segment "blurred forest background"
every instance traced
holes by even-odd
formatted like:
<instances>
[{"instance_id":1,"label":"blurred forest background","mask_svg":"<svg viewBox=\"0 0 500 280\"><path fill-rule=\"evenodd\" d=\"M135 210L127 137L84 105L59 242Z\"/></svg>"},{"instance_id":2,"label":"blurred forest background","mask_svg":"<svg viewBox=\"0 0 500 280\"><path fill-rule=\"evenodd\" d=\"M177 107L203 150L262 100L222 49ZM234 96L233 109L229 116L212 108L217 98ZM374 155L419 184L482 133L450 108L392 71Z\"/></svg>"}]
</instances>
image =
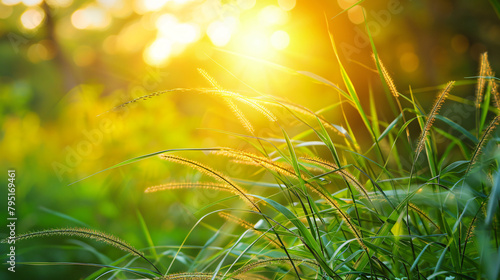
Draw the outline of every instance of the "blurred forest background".
<instances>
[{"instance_id":1,"label":"blurred forest background","mask_svg":"<svg viewBox=\"0 0 500 280\"><path fill-rule=\"evenodd\" d=\"M184 191L148 195L143 193L144 188L172 180L194 180L195 171L151 159L102 173L74 184L78 180L130 158L171 148L228 146L237 147L242 144L222 131L245 132L220 102L208 96L189 92L169 94L133 104L122 110L107 112L114 107L139 96L166 89L205 87L211 86L197 71L204 68L222 87L250 95L260 92L288 99L316 111L340 100L337 93L300 75L294 75L277 65L322 76L336 83L341 81L329 39L327 22L361 97L371 89L380 96L381 114L388 109L383 106L386 99L371 58L371 48L364 33L364 16L359 6L341 14L357 1L233 0L105 0L89 1L67 0L0 0L0 160L2 184L7 185L7 168L17 169L17 232L72 226L85 226L113 234L140 248L149 246L141 228L139 214L143 216L155 245L178 246L202 213L197 211L212 200L201 193ZM500 20L488 0L473 1L463 0L381 1L367 0L361 3L380 55L401 90L413 89L421 102L431 104L438 85L476 75L480 53L488 51L493 69L500 69ZM107 258L116 259L122 255L121 251L90 241L46 238L18 243L16 261L59 261L97 263ZM0 272L1 279L76 279L91 274L97 268L77 266L28 266L19 264L14 278L3 268ZM197 227L186 243L201 246L212 233L211 227ZM255 116L257 134L269 137L281 133ZM461 120L465 127L471 127L459 103L442 113ZM474 94L474 80L471 85L457 88L454 94L466 97ZM236 176L240 171L213 161L213 166ZM324 116L334 124L341 113L334 110ZM0 218L5 221L6 198L1 200ZM201 153L189 155L206 163L209 159ZM215 217L207 220L215 227L223 222ZM7 230L5 226L1 231L4 238Z\"/></svg>"}]
</instances>

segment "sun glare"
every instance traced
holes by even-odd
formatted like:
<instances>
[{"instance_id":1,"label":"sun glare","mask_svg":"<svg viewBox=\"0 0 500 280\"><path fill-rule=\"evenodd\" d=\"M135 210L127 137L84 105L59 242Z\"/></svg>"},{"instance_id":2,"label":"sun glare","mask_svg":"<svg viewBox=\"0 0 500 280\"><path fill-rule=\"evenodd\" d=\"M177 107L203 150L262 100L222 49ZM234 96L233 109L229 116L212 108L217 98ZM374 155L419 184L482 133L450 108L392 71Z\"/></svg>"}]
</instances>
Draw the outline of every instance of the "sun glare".
<instances>
[{"instance_id":1,"label":"sun glare","mask_svg":"<svg viewBox=\"0 0 500 280\"><path fill-rule=\"evenodd\" d=\"M264 34L260 32L252 32L245 35L244 36L242 48L247 52L254 54L259 55L263 54L269 50L269 38Z\"/></svg>"},{"instance_id":2,"label":"sun glare","mask_svg":"<svg viewBox=\"0 0 500 280\"><path fill-rule=\"evenodd\" d=\"M166 65L170 58L180 55L192 44L201 40L205 44L209 42L216 47L227 47L233 51L246 53L263 57L285 49L290 45L290 34L280 29L290 20L290 11L294 9L297 4L297 0L277 0L274 4L258 5L257 0L239 0L222 3L215 1L207 1L200 5L193 5L194 0L132 0L132 5L128 5L125 0L97 0L91 4L84 4L70 14L69 19L71 23L70 27L80 30L89 29L104 29L112 26L114 19L123 19L135 12L143 18L127 24L110 39L103 43L104 48L107 53L130 53L142 51L144 61L149 65ZM39 6L44 0L0 0L6 5L24 4L28 8L20 17L22 26L27 29L35 29L43 22L45 15L44 11ZM49 7L65 7L72 4L74 0L46 0ZM242 17L241 14L247 10L249 16ZM8 15L7 10L3 13Z\"/></svg>"},{"instance_id":3,"label":"sun glare","mask_svg":"<svg viewBox=\"0 0 500 280\"><path fill-rule=\"evenodd\" d=\"M174 38L177 42L186 44L194 42L198 39L199 35L199 30L198 26L193 24L183 23L184 24L179 24L174 30Z\"/></svg>"},{"instance_id":4,"label":"sun glare","mask_svg":"<svg viewBox=\"0 0 500 280\"><path fill-rule=\"evenodd\" d=\"M144 53L144 58L146 63L153 66L160 66L165 65L172 52L172 43L169 39L165 38L159 38L152 43L152 44L147 47Z\"/></svg>"}]
</instances>

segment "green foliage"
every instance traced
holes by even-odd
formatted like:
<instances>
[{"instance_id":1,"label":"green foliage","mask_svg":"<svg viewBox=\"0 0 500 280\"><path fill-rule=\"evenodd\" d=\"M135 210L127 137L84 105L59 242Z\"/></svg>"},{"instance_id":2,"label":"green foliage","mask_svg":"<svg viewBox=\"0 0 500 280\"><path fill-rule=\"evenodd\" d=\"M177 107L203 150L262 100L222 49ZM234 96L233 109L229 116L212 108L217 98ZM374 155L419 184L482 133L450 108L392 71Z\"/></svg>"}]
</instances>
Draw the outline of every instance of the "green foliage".
<instances>
[{"instance_id":1,"label":"green foliage","mask_svg":"<svg viewBox=\"0 0 500 280\"><path fill-rule=\"evenodd\" d=\"M199 225L214 229L214 236L194 255L189 256L185 242L174 252L154 244L147 225L139 211L138 216L155 262L166 264L163 259L166 255L173 257L165 274L157 279L345 279L370 278L392 279L405 277L409 279L431 279L446 276L461 279L498 278L499 183L498 160L494 131L500 119L477 114L479 127L484 127L479 139L460 125L438 114L454 83L446 84L438 95L438 99L427 115L414 98L398 92L392 97L404 99L408 104L389 124L374 115L375 101L370 102L370 117L364 110L346 71L341 70L349 96L347 103L358 111L374 143L364 150L356 140L346 119L347 129L332 125L325 119L288 102L273 101L305 126L305 130L313 133L320 141L302 141L305 131L290 137L278 118L282 138L264 138L253 135L235 135L252 145L254 151L231 148L218 148L167 150L135 158L112 167L118 167L157 155L173 164L185 165L204 175L205 179L190 183L172 182L145 190L155 196L157 191L172 191L176 189L193 188L232 194L226 198L213 202L203 209L213 209L200 218L189 234ZM225 156L247 171L248 179L233 178L207 165L171 154L185 151L210 151L212 157ZM44 231L18 236L17 240L46 235L74 235L104 241L144 259L158 271L149 257L116 238L97 232L84 229L63 229ZM216 86L214 97L234 100L273 115L266 107L271 103L267 99L248 98L238 94L220 95ZM448 133L433 124L436 118L473 144L454 145L443 153L435 136L442 134L452 143L461 142L455 133ZM227 222L220 230L203 221L217 212ZM409 124L417 120L421 130L420 137L414 141L407 132ZM175 260L185 265L185 272L169 272ZM328 160L318 153L317 146L326 147L330 155ZM475 93L490 95L491 88L484 87ZM384 82L393 83L386 72L380 74ZM331 136L339 128L350 133ZM462 158L453 157L451 151L461 151ZM262 179L254 180L250 174L263 174ZM412 118L405 120L402 116L403 112ZM99 272L103 275L109 268L105 267ZM390 84L391 91L396 91L394 84ZM379 71L388 71L382 66Z\"/></svg>"}]
</instances>

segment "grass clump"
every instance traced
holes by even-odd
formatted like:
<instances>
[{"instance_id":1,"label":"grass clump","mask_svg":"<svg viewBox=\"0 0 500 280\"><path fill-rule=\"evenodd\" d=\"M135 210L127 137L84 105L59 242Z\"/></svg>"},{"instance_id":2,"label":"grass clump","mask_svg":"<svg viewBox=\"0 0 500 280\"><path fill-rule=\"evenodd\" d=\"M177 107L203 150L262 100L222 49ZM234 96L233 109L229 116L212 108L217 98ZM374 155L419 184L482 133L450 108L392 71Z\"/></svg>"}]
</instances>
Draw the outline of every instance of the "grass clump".
<instances>
[{"instance_id":1,"label":"grass clump","mask_svg":"<svg viewBox=\"0 0 500 280\"><path fill-rule=\"evenodd\" d=\"M377 56L375 62L400 111L394 118L386 121L379 119L376 111L370 114L362 107L354 85L339 60L345 90L321 78L322 82L340 93L346 106L352 106L360 116L371 139L369 144L358 142L356 133L360 128L350 127L348 119L343 120L343 125L333 124L326 119L301 105L269 96L247 97L224 89L203 70L199 71L213 87L181 91L208 93L225 101L249 135L234 134L254 148L245 150L228 147L203 149L213 158L217 156L241 166L249 178L235 178L197 161L171 154L183 150L167 150L130 160L114 167L157 155L163 160L192 168L215 182L178 183L170 181L144 190L151 195L176 189L202 189L232 193L233 197L215 201L204 209L208 211L195 225L214 229L214 225L205 225L204 218L217 214L225 225L201 248L182 272L170 271L184 248L180 246L163 275L154 275L153 279L402 279L439 279L443 277L458 279L497 279L499 263L499 217L500 180L496 131L500 118L487 101L492 100L498 105L496 82L485 52L482 56L474 107L476 114L476 126L471 132L462 125L438 114L455 87L464 85L463 81L450 82L441 87L434 104L428 112L417 102L412 92L398 92L389 72ZM65 229L18 236L18 240L50 234L75 235L107 242L136 255L141 253L116 239L81 229ZM251 118L241 112L234 101L248 105L280 128L273 139L258 137ZM272 109L282 108L299 122L304 131L290 137L286 126ZM420 127L420 135L417 140L410 137L409 128L412 124ZM209 245L216 240L223 245L217 250L210 250ZM435 141L438 134L446 139L445 146ZM262 174L258 181L249 174ZM159 92L147 97L157 97L166 92ZM377 104L370 104L370 108L377 108ZM331 135L332 131L342 133Z\"/></svg>"}]
</instances>

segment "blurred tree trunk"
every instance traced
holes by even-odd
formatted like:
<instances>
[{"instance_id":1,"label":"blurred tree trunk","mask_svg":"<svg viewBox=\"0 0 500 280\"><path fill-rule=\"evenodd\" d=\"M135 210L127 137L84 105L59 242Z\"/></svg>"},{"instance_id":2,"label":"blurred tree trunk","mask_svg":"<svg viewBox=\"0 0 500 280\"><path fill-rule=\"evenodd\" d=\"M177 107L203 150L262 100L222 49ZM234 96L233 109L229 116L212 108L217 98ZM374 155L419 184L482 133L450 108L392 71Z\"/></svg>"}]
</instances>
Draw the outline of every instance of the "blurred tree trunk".
<instances>
[{"instance_id":1,"label":"blurred tree trunk","mask_svg":"<svg viewBox=\"0 0 500 280\"><path fill-rule=\"evenodd\" d=\"M42 7L46 15L45 25L47 34L47 40L51 41L53 45L55 54L54 61L61 74L63 82L63 87L64 93L66 93L77 85L79 84L76 75L75 70L73 66L68 60L64 54L55 32L55 24L51 9L50 8L45 1L42 3Z\"/></svg>"}]
</instances>

